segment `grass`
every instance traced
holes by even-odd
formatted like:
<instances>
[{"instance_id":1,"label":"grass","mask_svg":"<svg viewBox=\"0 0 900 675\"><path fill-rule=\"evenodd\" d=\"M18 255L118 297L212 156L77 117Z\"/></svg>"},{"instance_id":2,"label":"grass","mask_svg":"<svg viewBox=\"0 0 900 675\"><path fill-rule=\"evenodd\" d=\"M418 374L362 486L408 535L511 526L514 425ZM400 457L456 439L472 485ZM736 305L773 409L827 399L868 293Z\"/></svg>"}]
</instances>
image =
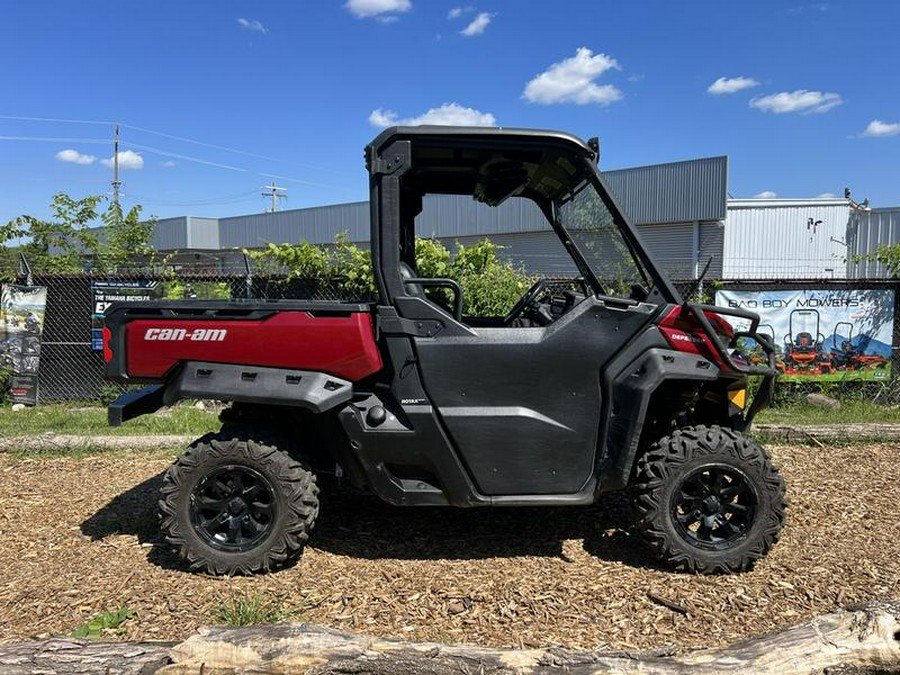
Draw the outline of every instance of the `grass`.
<instances>
[{"instance_id":1,"label":"grass","mask_svg":"<svg viewBox=\"0 0 900 675\"><path fill-rule=\"evenodd\" d=\"M227 600L213 605L209 613L215 623L232 626L245 626L304 620L305 613L323 602L328 596L316 596L305 594L297 596L291 605L285 606L283 599L269 597L262 593L252 594L240 593Z\"/></svg>"},{"instance_id":2,"label":"grass","mask_svg":"<svg viewBox=\"0 0 900 675\"><path fill-rule=\"evenodd\" d=\"M70 634L71 637L92 639L97 639L107 636L111 634L115 635L123 632L122 624L134 615L135 611L127 607L123 607L115 611L107 611L99 613L83 624L75 629Z\"/></svg>"},{"instance_id":3,"label":"grass","mask_svg":"<svg viewBox=\"0 0 900 675\"><path fill-rule=\"evenodd\" d=\"M813 425L834 425L860 423L900 423L900 407L878 405L870 401L862 400L851 400L842 402L841 407L835 410L825 409L799 404L763 409L754 422L764 424Z\"/></svg>"},{"instance_id":4,"label":"grass","mask_svg":"<svg viewBox=\"0 0 900 675\"><path fill-rule=\"evenodd\" d=\"M108 427L106 409L98 406L75 407L71 404L42 404L13 413L8 405L0 408L0 436L12 437L19 436L29 436L52 433L79 435L127 435L131 436L158 435L186 435L197 436L218 429L220 425L215 414L186 405L164 408L151 415L145 415L129 421L119 427Z\"/></svg>"},{"instance_id":5,"label":"grass","mask_svg":"<svg viewBox=\"0 0 900 675\"><path fill-rule=\"evenodd\" d=\"M247 626L263 624L274 624L285 620L288 615L281 600L274 598L270 598L260 593L251 595L244 593L235 596L228 600L213 605L210 610L210 616L218 624L233 626Z\"/></svg>"}]
</instances>

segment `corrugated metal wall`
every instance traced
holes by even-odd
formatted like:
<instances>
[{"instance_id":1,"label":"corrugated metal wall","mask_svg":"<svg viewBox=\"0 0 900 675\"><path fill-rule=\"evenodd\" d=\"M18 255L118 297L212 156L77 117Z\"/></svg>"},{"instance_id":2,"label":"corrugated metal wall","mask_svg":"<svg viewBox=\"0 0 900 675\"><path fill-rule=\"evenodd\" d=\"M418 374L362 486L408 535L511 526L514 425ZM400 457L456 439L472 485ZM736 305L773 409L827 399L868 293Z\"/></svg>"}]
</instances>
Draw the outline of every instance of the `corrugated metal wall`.
<instances>
[{"instance_id":1,"label":"corrugated metal wall","mask_svg":"<svg viewBox=\"0 0 900 675\"><path fill-rule=\"evenodd\" d=\"M723 249L724 245L724 224L721 220L713 222L699 222L699 233L698 274L702 272L707 263L711 258L705 279L724 279L723 269L724 263Z\"/></svg>"},{"instance_id":2,"label":"corrugated metal wall","mask_svg":"<svg viewBox=\"0 0 900 675\"><path fill-rule=\"evenodd\" d=\"M158 220L153 232L153 247L158 250L165 251L177 250L188 247L187 232L187 218L183 216Z\"/></svg>"},{"instance_id":3,"label":"corrugated metal wall","mask_svg":"<svg viewBox=\"0 0 900 675\"><path fill-rule=\"evenodd\" d=\"M527 232L534 232L548 229L547 221L535 203L529 199L518 197L510 198L498 207L491 207L475 201L471 196L447 195L427 195L423 200L423 210L416 220L416 228L419 236L443 238L448 237L462 237L474 235L489 236L506 233Z\"/></svg>"},{"instance_id":4,"label":"corrugated metal wall","mask_svg":"<svg viewBox=\"0 0 900 675\"><path fill-rule=\"evenodd\" d=\"M633 223L640 224L723 220L726 214L727 172L728 161L726 156L699 159L602 172L612 192Z\"/></svg>"},{"instance_id":5,"label":"corrugated metal wall","mask_svg":"<svg viewBox=\"0 0 900 675\"><path fill-rule=\"evenodd\" d=\"M724 260L723 279L818 279L846 277L847 237L850 208L847 200L827 199L805 200L729 200L724 236Z\"/></svg>"},{"instance_id":6,"label":"corrugated metal wall","mask_svg":"<svg viewBox=\"0 0 900 675\"><path fill-rule=\"evenodd\" d=\"M187 247L201 249L216 249L220 248L219 234L219 220L212 218L188 217L186 225L187 235Z\"/></svg>"},{"instance_id":7,"label":"corrugated metal wall","mask_svg":"<svg viewBox=\"0 0 900 675\"><path fill-rule=\"evenodd\" d=\"M225 218L219 219L219 241L222 248L262 247L269 243L296 243L303 239L316 244L333 242L337 233L346 232L351 241L369 240L369 202L353 202L341 204Z\"/></svg>"},{"instance_id":8,"label":"corrugated metal wall","mask_svg":"<svg viewBox=\"0 0 900 675\"><path fill-rule=\"evenodd\" d=\"M900 207L873 209L869 211L852 211L850 218L850 224L848 230L848 278L886 278L890 276L884 265L874 261L855 261L859 257L865 256L873 252L881 245L891 245L900 243Z\"/></svg>"}]
</instances>

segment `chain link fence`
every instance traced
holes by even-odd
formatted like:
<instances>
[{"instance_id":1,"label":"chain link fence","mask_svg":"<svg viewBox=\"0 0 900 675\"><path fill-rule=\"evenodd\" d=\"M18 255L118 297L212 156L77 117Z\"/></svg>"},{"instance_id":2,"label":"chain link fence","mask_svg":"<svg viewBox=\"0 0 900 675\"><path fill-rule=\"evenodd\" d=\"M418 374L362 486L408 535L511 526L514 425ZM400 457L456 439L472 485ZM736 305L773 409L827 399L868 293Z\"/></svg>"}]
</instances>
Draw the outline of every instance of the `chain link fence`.
<instances>
[{"instance_id":1,"label":"chain link fence","mask_svg":"<svg viewBox=\"0 0 900 675\"><path fill-rule=\"evenodd\" d=\"M47 287L47 304L41 341L39 396L41 402L79 401L106 402L120 394L125 388L103 379L104 360L92 333L92 320L97 312L97 287L138 282L152 287L152 297L172 299L271 300L296 298L335 301L372 301L349 292L341 284L313 279L290 279L285 275L262 269L240 252L202 253L187 252L159 267L149 268L137 261L132 269L119 269L116 273L68 275L17 274L15 281ZM887 405L900 404L900 385L895 375L900 367L900 308L895 297L899 282L883 280L824 280L773 282L769 281L681 282L676 284L684 296L714 305L718 291L764 294L776 292L841 293L869 294L880 299L881 322L890 325L890 339L880 345L880 358L852 360L840 353L840 343L855 340L853 347L859 347L859 330L848 336L846 326L787 331L770 328L784 374L776 388L776 404L784 405L799 401L811 393L822 393L842 400L863 399ZM799 369L790 365L790 352L802 331L810 334L813 345L812 365ZM555 279L551 285L558 290L579 288L570 280Z\"/></svg>"}]
</instances>

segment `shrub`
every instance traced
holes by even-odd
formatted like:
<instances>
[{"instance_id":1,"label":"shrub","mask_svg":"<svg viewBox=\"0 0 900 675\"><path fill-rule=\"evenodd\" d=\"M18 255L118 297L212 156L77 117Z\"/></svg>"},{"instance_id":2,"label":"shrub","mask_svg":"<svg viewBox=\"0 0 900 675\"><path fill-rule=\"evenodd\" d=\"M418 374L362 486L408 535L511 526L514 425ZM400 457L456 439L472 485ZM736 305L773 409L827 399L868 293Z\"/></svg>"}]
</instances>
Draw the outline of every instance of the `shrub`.
<instances>
[{"instance_id":1,"label":"shrub","mask_svg":"<svg viewBox=\"0 0 900 675\"><path fill-rule=\"evenodd\" d=\"M417 239L415 246L416 265L420 276L430 278L449 278L458 282L463 290L464 313L473 316L502 316L513 306L533 281L522 269L499 257L499 246L486 239L469 246L459 245L455 256L437 239ZM271 244L265 249L247 254L259 264L261 270L270 273L288 273L288 280L304 279L311 282L314 287L336 288L347 299L368 300L376 296L370 253L350 242L346 234L339 234L332 246L319 246L304 242L297 244ZM436 289L428 291L430 297L448 307L451 299L449 291Z\"/></svg>"}]
</instances>

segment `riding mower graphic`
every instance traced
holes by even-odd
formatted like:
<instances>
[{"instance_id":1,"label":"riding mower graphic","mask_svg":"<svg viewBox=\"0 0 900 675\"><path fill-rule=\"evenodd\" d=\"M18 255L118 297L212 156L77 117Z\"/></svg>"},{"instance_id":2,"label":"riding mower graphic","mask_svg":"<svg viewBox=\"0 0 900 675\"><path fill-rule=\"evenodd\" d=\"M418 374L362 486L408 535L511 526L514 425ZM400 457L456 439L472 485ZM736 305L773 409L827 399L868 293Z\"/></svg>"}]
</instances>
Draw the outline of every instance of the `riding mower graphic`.
<instances>
[{"instance_id":1,"label":"riding mower graphic","mask_svg":"<svg viewBox=\"0 0 900 675\"><path fill-rule=\"evenodd\" d=\"M807 310L795 309L790 312L789 323L789 333L784 336L784 348L783 363L779 365L779 369L786 375L804 374L809 375L819 375L832 373L833 368L830 356L824 352L824 336L820 331L820 318L818 310Z\"/></svg>"},{"instance_id":2,"label":"riding mower graphic","mask_svg":"<svg viewBox=\"0 0 900 675\"><path fill-rule=\"evenodd\" d=\"M833 337L833 350L831 354L831 360L834 367L839 370L870 370L886 368L888 361L886 357L876 354L866 354L865 349L871 341L871 337L865 334L860 334L857 338L856 345L853 344L853 324L849 322L838 322L835 326ZM842 327L848 331L845 338L841 331Z\"/></svg>"}]
</instances>

